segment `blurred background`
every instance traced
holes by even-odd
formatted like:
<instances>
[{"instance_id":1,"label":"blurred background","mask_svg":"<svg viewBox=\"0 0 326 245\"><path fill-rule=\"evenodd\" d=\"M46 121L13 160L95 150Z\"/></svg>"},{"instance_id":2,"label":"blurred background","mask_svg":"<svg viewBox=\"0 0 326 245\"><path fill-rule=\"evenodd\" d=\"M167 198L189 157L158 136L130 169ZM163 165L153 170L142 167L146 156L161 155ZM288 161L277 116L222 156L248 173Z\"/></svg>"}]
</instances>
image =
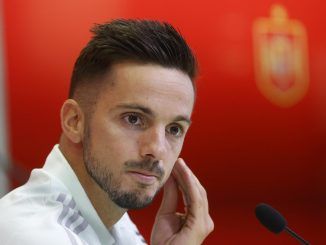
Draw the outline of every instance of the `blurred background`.
<instances>
[{"instance_id":1,"label":"blurred background","mask_svg":"<svg viewBox=\"0 0 326 245\"><path fill-rule=\"evenodd\" d=\"M286 234L274 235L259 224L254 215L254 207L261 202L266 202L278 209L286 217L290 227L313 244L325 244L326 216L326 17L326 3L315 0L279 0L247 0L204 0L200 1L178 0L135 1L129 0L55 0L0 0L0 196L27 181L31 169L42 166L47 155L58 141L60 133L59 113L61 105L67 96L71 72L80 50L90 38L89 28L95 23L101 23L114 18L144 18L168 21L179 29L198 56L200 67L197 104L193 116L193 124L186 141L182 154L208 191L211 214L215 222L215 231L206 239L205 244L298 244ZM160 195L149 208L130 213L148 242L151 229L160 200Z\"/></svg>"}]
</instances>

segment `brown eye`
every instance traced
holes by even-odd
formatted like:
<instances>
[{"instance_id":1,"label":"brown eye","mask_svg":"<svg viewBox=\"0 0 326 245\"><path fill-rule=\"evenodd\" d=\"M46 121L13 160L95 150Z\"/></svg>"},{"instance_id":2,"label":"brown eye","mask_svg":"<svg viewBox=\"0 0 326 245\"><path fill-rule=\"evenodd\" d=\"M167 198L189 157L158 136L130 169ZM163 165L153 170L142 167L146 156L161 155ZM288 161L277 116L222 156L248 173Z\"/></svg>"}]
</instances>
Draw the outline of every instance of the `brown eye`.
<instances>
[{"instance_id":1,"label":"brown eye","mask_svg":"<svg viewBox=\"0 0 326 245\"><path fill-rule=\"evenodd\" d=\"M172 125L168 127L167 130L168 133L176 137L179 137L183 135L183 128L179 125Z\"/></svg>"},{"instance_id":2,"label":"brown eye","mask_svg":"<svg viewBox=\"0 0 326 245\"><path fill-rule=\"evenodd\" d=\"M137 116L133 115L129 115L128 118L128 122L131 124L137 124L137 123L139 119Z\"/></svg>"},{"instance_id":3,"label":"brown eye","mask_svg":"<svg viewBox=\"0 0 326 245\"><path fill-rule=\"evenodd\" d=\"M138 115L134 114L129 114L125 116L124 119L127 123L133 126L142 126L143 123L141 118Z\"/></svg>"}]
</instances>

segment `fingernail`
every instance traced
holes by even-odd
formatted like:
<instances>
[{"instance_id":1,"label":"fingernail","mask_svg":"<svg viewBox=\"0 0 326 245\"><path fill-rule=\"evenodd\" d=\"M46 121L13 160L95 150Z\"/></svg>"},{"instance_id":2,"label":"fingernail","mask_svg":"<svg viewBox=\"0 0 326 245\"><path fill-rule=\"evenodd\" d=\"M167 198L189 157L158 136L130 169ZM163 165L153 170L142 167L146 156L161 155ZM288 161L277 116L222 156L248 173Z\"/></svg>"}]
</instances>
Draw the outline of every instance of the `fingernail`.
<instances>
[{"instance_id":1,"label":"fingernail","mask_svg":"<svg viewBox=\"0 0 326 245\"><path fill-rule=\"evenodd\" d=\"M179 162L184 165L185 165L185 161L181 158L178 158Z\"/></svg>"}]
</instances>

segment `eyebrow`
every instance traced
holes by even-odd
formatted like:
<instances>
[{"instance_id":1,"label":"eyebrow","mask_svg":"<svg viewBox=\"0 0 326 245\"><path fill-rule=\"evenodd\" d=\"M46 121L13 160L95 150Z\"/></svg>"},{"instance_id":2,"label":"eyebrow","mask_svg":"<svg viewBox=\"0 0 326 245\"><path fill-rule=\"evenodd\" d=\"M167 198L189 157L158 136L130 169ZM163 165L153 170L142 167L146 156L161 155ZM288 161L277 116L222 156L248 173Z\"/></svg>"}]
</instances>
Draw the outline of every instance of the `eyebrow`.
<instances>
[{"instance_id":1,"label":"eyebrow","mask_svg":"<svg viewBox=\"0 0 326 245\"><path fill-rule=\"evenodd\" d=\"M148 115L151 117L154 117L155 115L155 114L150 108L142 106L142 105L134 103L131 104L127 103L117 104L117 108L130 109L139 110ZM190 125L191 124L191 120L188 116L178 115L180 116L176 116L173 121L183 121Z\"/></svg>"}]
</instances>

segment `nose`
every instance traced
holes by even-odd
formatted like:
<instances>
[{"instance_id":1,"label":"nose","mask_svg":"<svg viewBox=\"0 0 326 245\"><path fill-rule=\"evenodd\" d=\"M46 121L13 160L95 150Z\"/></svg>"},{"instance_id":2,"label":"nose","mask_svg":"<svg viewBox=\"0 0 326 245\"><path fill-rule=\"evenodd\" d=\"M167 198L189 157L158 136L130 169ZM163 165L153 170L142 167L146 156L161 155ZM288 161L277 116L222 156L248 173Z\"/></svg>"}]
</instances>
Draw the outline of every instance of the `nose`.
<instances>
[{"instance_id":1,"label":"nose","mask_svg":"<svg viewBox=\"0 0 326 245\"><path fill-rule=\"evenodd\" d=\"M157 160L163 160L163 157L166 151L166 144L165 131L166 130L159 127L153 128L155 127L143 131L142 136L141 136L139 141L140 147L140 153L142 157L150 157Z\"/></svg>"}]
</instances>

